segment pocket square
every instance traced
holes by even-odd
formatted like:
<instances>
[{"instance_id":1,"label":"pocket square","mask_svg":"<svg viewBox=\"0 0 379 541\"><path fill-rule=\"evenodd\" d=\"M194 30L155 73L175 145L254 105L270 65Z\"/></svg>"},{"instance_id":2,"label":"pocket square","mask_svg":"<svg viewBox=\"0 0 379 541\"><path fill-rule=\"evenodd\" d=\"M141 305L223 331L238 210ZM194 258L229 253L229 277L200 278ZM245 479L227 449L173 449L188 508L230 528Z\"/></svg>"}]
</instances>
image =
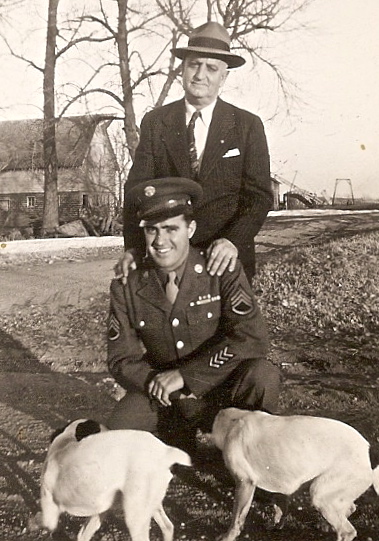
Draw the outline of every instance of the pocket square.
<instances>
[{"instance_id":1,"label":"pocket square","mask_svg":"<svg viewBox=\"0 0 379 541\"><path fill-rule=\"evenodd\" d=\"M229 149L223 156L223 158L226 158L238 156L240 155L240 152L238 148L232 148L234 149Z\"/></svg>"}]
</instances>

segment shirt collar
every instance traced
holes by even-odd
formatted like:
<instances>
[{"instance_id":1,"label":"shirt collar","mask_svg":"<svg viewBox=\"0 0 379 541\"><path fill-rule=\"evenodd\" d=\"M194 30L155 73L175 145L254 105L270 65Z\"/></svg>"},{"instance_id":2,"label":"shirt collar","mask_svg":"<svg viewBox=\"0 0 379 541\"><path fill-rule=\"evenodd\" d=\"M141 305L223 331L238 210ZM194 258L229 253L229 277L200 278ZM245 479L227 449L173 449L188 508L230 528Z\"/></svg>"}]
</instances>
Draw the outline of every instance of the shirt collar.
<instances>
[{"instance_id":1,"label":"shirt collar","mask_svg":"<svg viewBox=\"0 0 379 541\"><path fill-rule=\"evenodd\" d=\"M210 124L212 120L213 112L216 105L217 99L215 101L200 110L201 114L201 118L206 127L209 128ZM186 124L188 124L193 114L197 109L192 105L185 99L186 115Z\"/></svg>"},{"instance_id":2,"label":"shirt collar","mask_svg":"<svg viewBox=\"0 0 379 541\"><path fill-rule=\"evenodd\" d=\"M161 283L164 288L166 284L168 279L167 276L168 276L168 272L158 267L157 266L156 271L158 276ZM178 280L179 285L183 276L184 272L187 262L188 257L175 271L176 274L178 279Z\"/></svg>"}]
</instances>

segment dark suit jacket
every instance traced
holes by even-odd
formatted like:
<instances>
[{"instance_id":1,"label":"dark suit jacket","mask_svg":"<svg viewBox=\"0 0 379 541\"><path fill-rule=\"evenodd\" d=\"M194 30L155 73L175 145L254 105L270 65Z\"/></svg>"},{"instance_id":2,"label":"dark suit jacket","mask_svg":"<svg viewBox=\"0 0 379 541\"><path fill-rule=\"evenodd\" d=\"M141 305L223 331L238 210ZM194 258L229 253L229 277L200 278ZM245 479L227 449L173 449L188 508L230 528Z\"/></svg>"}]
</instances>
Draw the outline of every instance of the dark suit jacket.
<instances>
[{"instance_id":1,"label":"dark suit jacket","mask_svg":"<svg viewBox=\"0 0 379 541\"><path fill-rule=\"evenodd\" d=\"M179 368L187 389L199 398L226 380L242 361L249 359L260 359L266 357L268 344L267 329L246 277L239 262L234 272L225 272L221 277L209 275L205 269L205 257L197 249L191 248L180 284L179 292L174 305L170 305L154 267L143 265L129 273L127 284L123 286L120 280L113 280L111 286L110 314L108 324L108 365L111 373L118 383L128 390L145 391L147 382L153 371Z\"/></svg>"},{"instance_id":2,"label":"dark suit jacket","mask_svg":"<svg viewBox=\"0 0 379 541\"><path fill-rule=\"evenodd\" d=\"M254 275L254 237L260 229L268 212L272 207L273 198L271 186L269 157L266 139L262 122L257 116L218 99L214 111L209 131L198 180L204 191L203 201L194 214L198 225L192 244L206 248L213 240L223 237L229 239L238 249L240 258L248 276ZM170 176L191 177L185 120L185 103L183 99L153 110L146 114L141 123L141 135L134 162L125 187L125 193L139 181ZM126 212L124 224L125 248L137 247L143 250L144 242L136 224L136 220Z\"/></svg>"}]
</instances>

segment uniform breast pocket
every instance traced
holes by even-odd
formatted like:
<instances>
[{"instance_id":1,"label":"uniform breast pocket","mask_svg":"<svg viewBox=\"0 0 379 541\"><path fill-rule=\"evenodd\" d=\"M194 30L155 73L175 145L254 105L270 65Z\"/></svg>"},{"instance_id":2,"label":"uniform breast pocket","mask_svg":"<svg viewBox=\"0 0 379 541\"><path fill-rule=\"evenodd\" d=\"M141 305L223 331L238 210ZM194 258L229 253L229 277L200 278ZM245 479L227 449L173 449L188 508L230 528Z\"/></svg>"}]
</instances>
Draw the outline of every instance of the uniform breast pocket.
<instances>
[{"instance_id":1,"label":"uniform breast pocket","mask_svg":"<svg viewBox=\"0 0 379 541\"><path fill-rule=\"evenodd\" d=\"M215 334L218 328L221 311L221 306L219 301L217 302L209 302L205 304L192 306L188 308L187 316L188 330L190 336L192 348L195 349Z\"/></svg>"},{"instance_id":2,"label":"uniform breast pocket","mask_svg":"<svg viewBox=\"0 0 379 541\"><path fill-rule=\"evenodd\" d=\"M221 313L221 307L220 302L210 302L205 304L192 306L189 310L187 314L187 320L189 325L196 325L203 324L207 322L211 323L215 321L218 323L219 318Z\"/></svg>"}]
</instances>

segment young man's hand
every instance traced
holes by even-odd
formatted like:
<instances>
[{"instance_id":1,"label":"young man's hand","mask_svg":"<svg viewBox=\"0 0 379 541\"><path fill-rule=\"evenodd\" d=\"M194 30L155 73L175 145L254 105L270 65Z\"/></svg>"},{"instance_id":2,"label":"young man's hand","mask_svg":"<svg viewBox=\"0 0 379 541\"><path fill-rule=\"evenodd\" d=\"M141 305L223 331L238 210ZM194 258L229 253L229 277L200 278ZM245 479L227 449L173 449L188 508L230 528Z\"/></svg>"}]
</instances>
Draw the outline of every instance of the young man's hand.
<instances>
[{"instance_id":1,"label":"young man's hand","mask_svg":"<svg viewBox=\"0 0 379 541\"><path fill-rule=\"evenodd\" d=\"M151 380L148 385L149 396L159 401L162 405L166 406L170 406L171 402L169 397L171 393L178 391L184 387L184 381L178 369L169 370L156 374Z\"/></svg>"},{"instance_id":2,"label":"young man's hand","mask_svg":"<svg viewBox=\"0 0 379 541\"><path fill-rule=\"evenodd\" d=\"M116 278L120 278L123 284L126 284L129 271L136 269L136 266L134 250L127 250L120 259L114 267L114 270Z\"/></svg>"},{"instance_id":3,"label":"young man's hand","mask_svg":"<svg viewBox=\"0 0 379 541\"><path fill-rule=\"evenodd\" d=\"M217 275L221 276L227 268L231 273L235 268L238 255L238 250L232 242L225 238L221 238L211 243L211 244L207 250L207 270L211 276Z\"/></svg>"}]
</instances>

